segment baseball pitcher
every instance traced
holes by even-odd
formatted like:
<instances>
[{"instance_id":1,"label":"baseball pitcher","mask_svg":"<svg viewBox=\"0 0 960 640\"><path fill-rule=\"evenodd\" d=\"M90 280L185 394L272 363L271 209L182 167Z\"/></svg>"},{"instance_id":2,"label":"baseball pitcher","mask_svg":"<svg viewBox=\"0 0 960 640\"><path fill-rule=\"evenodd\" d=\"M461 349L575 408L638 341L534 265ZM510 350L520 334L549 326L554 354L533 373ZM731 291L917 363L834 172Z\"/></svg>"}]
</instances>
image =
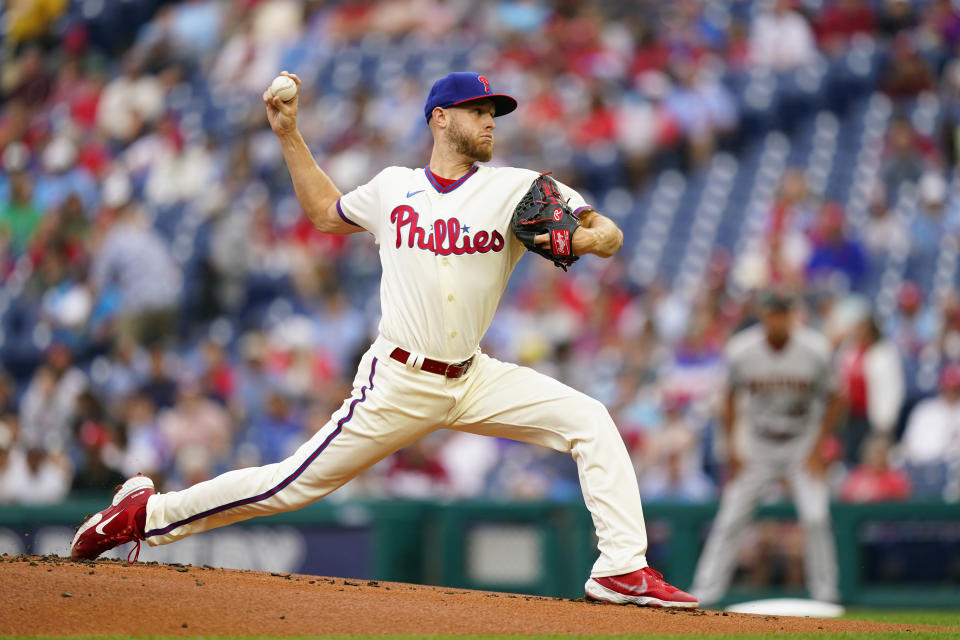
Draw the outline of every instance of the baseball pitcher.
<instances>
[{"instance_id":1,"label":"baseball pitcher","mask_svg":"<svg viewBox=\"0 0 960 640\"><path fill-rule=\"evenodd\" d=\"M478 346L492 319L512 270L528 248L567 268L583 253L611 257L622 245L622 234L613 222L586 204L577 192L545 175L525 169L485 167L494 150L496 120L517 108L514 98L494 92L486 76L462 71L437 80L427 98L423 115L435 141L428 165L423 168L388 167L356 190L343 195L317 164L297 128L298 96L285 103L268 90L263 95L270 124L277 136L302 209L319 231L335 234L368 232L378 245L383 271L380 291L382 311L379 334L360 362L351 394L323 428L288 459L273 465L232 471L179 492L156 494L151 480L140 475L125 482L108 508L83 522L71 545L71 556L91 559L124 542L145 540L151 545L167 544L193 534L254 517L297 509L323 497L378 461L435 429L446 428L527 442L571 453L577 464L584 498L595 523L600 554L584 587L588 597L609 602L668 607L697 607L694 597L669 585L645 561L647 541L637 482L626 448L606 409L600 402L533 370L490 358Z\"/></svg>"},{"instance_id":2,"label":"baseball pitcher","mask_svg":"<svg viewBox=\"0 0 960 640\"><path fill-rule=\"evenodd\" d=\"M725 593L734 569L740 533L751 517L764 490L780 479L788 479L805 535L805 569L809 590L816 600L837 601L837 572L834 541L829 518L829 490L819 446L834 426L842 407L834 382L831 348L826 338L810 329L793 325L792 298L781 292L768 292L763 299L763 323L749 328L732 337L727 345L728 385L723 422L732 477L722 495L720 507L697 568L692 590L702 604L716 603ZM735 437L734 427L738 422L740 406L744 409L741 438Z\"/></svg>"}]
</instances>

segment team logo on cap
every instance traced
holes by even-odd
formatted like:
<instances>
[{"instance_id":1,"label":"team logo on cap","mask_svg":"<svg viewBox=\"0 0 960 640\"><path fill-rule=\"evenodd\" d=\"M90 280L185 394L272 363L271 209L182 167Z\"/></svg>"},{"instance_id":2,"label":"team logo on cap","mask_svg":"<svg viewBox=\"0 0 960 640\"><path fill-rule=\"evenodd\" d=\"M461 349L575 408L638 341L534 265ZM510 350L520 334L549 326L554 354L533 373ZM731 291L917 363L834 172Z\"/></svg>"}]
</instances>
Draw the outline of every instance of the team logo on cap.
<instances>
[{"instance_id":1,"label":"team logo on cap","mask_svg":"<svg viewBox=\"0 0 960 640\"><path fill-rule=\"evenodd\" d=\"M476 79L483 84L485 93L489 93L490 91L490 87L489 82L486 78L485 76L481 75Z\"/></svg>"}]
</instances>

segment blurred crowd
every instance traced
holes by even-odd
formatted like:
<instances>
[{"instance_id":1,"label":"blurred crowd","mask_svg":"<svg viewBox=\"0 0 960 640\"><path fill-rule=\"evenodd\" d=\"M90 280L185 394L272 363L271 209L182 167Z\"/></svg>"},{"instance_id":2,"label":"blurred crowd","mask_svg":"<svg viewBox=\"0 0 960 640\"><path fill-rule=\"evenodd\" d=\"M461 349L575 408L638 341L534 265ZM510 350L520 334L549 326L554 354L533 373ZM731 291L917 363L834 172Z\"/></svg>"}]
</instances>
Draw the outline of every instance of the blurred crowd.
<instances>
[{"instance_id":1,"label":"blurred crowd","mask_svg":"<svg viewBox=\"0 0 960 640\"><path fill-rule=\"evenodd\" d=\"M661 170L697 173L722 149L735 155L766 127L790 128L803 112L770 109L763 78L817 79L830 107L842 112L855 91L885 93L898 110L888 125L866 226L848 225L844 206L809 188L804 171L787 169L764 223L764 241L750 268L766 283L783 283L803 292L803 321L824 331L837 349L837 374L849 412L827 451L839 500L960 499L960 295L953 285L936 297L909 279L898 286L894 309L880 318L865 291L885 256L900 252L923 257L960 232L960 198L955 171L960 128L960 11L949 0L763 0L647 2L404 0L330 2L279 0L100 3L36 0L11 3L5 11L0 108L0 502L51 503L79 491L105 491L137 471L151 475L164 490L187 486L229 469L281 460L324 424L348 392L359 356L375 333L378 314L376 246L366 238L317 234L301 214L277 145L266 122L260 95L281 68L304 78L299 123L310 148L343 191L359 185L387 164L422 166L431 142L420 111L431 81L456 67L482 70L523 107L498 124L496 163L549 169L600 203L613 191L640 194ZM539 368L606 403L633 455L645 501L712 501L724 480L723 452L715 433L726 338L755 318L754 295L731 284L745 259L716 249L696 297L680 297L665 278L639 283L630 274L630 241L619 256L561 273L543 260L524 259L482 347L491 355ZM564 498L580 495L575 468L567 456L505 441L443 431L423 439L377 465L333 496ZM932 101L943 115L929 132L907 117L911 105ZM904 184L918 193L921 213L907 222L893 211ZM856 83L851 74L861 53L868 62ZM935 363L926 378L918 373L919 362Z\"/></svg>"}]
</instances>

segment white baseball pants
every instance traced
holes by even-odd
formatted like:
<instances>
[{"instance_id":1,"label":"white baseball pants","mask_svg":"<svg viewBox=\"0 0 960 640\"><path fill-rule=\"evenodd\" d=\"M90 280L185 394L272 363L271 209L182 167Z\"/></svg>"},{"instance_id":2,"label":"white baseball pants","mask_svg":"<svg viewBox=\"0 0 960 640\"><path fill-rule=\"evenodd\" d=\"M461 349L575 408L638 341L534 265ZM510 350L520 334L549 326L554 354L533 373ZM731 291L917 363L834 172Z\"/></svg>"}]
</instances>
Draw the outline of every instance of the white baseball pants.
<instances>
[{"instance_id":1,"label":"white baseball pants","mask_svg":"<svg viewBox=\"0 0 960 640\"><path fill-rule=\"evenodd\" d=\"M329 494L378 461L428 433L443 428L517 440L571 453L576 461L584 499L595 524L600 555L592 570L592 577L618 575L645 567L647 541L637 481L627 450L605 407L599 402L539 372L478 354L467 375L455 380L409 367L389 357L394 345L379 337L361 360L351 395L326 425L286 460L265 466L231 471L181 491L154 495L147 504L146 539L150 545L163 545L193 534L255 517L299 509Z\"/></svg>"},{"instance_id":2,"label":"white baseball pants","mask_svg":"<svg viewBox=\"0 0 960 640\"><path fill-rule=\"evenodd\" d=\"M829 514L829 487L825 478L814 476L805 469L801 458L790 461L776 460L755 460L747 464L725 489L719 509L698 564L691 592L700 602L701 606L712 604L719 600L727 590L734 570L741 532L752 517L761 494L781 477L788 477L799 518L803 526L805 543L805 575L809 591L814 599L833 602L838 600L836 554Z\"/></svg>"}]
</instances>

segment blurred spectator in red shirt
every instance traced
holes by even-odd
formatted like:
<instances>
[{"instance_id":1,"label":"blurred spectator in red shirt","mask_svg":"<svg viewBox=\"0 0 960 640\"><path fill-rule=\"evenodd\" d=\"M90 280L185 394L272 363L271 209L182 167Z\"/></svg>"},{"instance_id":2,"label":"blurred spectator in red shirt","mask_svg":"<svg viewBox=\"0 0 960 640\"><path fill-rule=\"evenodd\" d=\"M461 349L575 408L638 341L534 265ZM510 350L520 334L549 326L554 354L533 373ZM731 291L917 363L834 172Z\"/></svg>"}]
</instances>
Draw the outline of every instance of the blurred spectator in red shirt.
<instances>
[{"instance_id":1,"label":"blurred spectator in red shirt","mask_svg":"<svg viewBox=\"0 0 960 640\"><path fill-rule=\"evenodd\" d=\"M841 375L848 405L848 419L840 434L844 447L844 461L851 466L858 460L864 440L871 434L880 434L888 437L892 434L905 394L905 385L900 356L895 345L883 337L875 319L869 316L860 322L850 343L841 352L838 358Z\"/></svg>"},{"instance_id":2,"label":"blurred spectator in red shirt","mask_svg":"<svg viewBox=\"0 0 960 640\"><path fill-rule=\"evenodd\" d=\"M733 70L742 71L749 69L750 55L749 25L744 20L737 18L732 18L728 27L727 40L725 54L725 59L727 63Z\"/></svg>"},{"instance_id":3,"label":"blurred spectator in red shirt","mask_svg":"<svg viewBox=\"0 0 960 640\"><path fill-rule=\"evenodd\" d=\"M876 27L876 16L872 7L864 0L833 0L821 15L816 25L817 36L821 47L830 55L835 56L842 54L849 46L853 37L858 34L874 35Z\"/></svg>"},{"instance_id":4,"label":"blurred spectator in red shirt","mask_svg":"<svg viewBox=\"0 0 960 640\"><path fill-rule=\"evenodd\" d=\"M888 461L890 447L886 436L875 435L865 441L862 454L863 462L851 471L844 481L839 492L843 501L860 503L905 500L910 497L911 489L909 477L902 471L890 468Z\"/></svg>"},{"instance_id":5,"label":"blurred spectator in red shirt","mask_svg":"<svg viewBox=\"0 0 960 640\"><path fill-rule=\"evenodd\" d=\"M645 22L638 27L640 31L637 37L637 42L632 63L632 72L634 76L651 71L657 71L665 69L669 61L670 53L669 48L657 32L655 25Z\"/></svg>"},{"instance_id":6,"label":"blurred spectator in red shirt","mask_svg":"<svg viewBox=\"0 0 960 640\"><path fill-rule=\"evenodd\" d=\"M891 98L895 99L916 97L920 93L933 90L934 84L934 76L930 65L907 35L899 35L894 41L890 58L882 74L880 86Z\"/></svg>"},{"instance_id":7,"label":"blurred spectator in red shirt","mask_svg":"<svg viewBox=\"0 0 960 640\"><path fill-rule=\"evenodd\" d=\"M204 387L209 390L212 397L223 405L227 405L232 398L236 387L235 372L224 346L212 338L207 338L202 345L202 363Z\"/></svg>"},{"instance_id":8,"label":"blurred spectator in red shirt","mask_svg":"<svg viewBox=\"0 0 960 640\"><path fill-rule=\"evenodd\" d=\"M389 495L410 498L424 498L442 495L446 490L448 483L448 474L437 455L443 438L436 433L413 442L390 458L390 465L386 475L386 490Z\"/></svg>"},{"instance_id":9,"label":"blurred spectator in red shirt","mask_svg":"<svg viewBox=\"0 0 960 640\"><path fill-rule=\"evenodd\" d=\"M88 72L84 67L84 60L79 57L68 57L58 69L50 101L52 105L63 105L67 108L74 123L85 131L93 128L95 124L98 104L103 83L101 74L96 72Z\"/></svg>"},{"instance_id":10,"label":"blurred spectator in red shirt","mask_svg":"<svg viewBox=\"0 0 960 640\"><path fill-rule=\"evenodd\" d=\"M596 89L591 95L589 109L574 124L574 141L577 147L588 147L594 144L612 142L616 136L616 127L617 123L616 112L606 104L603 95Z\"/></svg>"}]
</instances>

